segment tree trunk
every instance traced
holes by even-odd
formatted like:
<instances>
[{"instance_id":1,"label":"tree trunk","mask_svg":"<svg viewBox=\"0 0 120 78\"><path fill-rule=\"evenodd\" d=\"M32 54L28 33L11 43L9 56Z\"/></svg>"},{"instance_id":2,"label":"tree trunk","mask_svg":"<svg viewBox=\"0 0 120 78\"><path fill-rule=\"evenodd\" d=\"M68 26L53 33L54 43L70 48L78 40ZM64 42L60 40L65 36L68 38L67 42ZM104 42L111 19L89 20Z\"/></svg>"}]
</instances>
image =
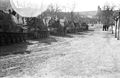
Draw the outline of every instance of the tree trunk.
<instances>
[{"instance_id":1,"label":"tree trunk","mask_svg":"<svg viewBox=\"0 0 120 78\"><path fill-rule=\"evenodd\" d=\"M120 38L119 39L120 35L119 37L120 33L120 13L119 11L119 15L118 24L118 35L117 40L119 40Z\"/></svg>"},{"instance_id":2,"label":"tree trunk","mask_svg":"<svg viewBox=\"0 0 120 78\"><path fill-rule=\"evenodd\" d=\"M120 35L119 37L120 33L119 34L120 30L120 18L118 21L117 32L117 40L119 40L120 38L119 39Z\"/></svg>"},{"instance_id":3,"label":"tree trunk","mask_svg":"<svg viewBox=\"0 0 120 78\"><path fill-rule=\"evenodd\" d=\"M115 22L115 38L117 38L117 19Z\"/></svg>"}]
</instances>

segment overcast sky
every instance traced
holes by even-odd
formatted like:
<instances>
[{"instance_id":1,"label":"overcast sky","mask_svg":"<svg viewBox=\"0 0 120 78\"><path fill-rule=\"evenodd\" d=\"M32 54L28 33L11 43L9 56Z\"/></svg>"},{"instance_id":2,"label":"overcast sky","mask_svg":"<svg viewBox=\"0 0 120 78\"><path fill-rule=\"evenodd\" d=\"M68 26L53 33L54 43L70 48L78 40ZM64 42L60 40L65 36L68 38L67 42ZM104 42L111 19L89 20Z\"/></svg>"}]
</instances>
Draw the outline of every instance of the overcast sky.
<instances>
[{"instance_id":1,"label":"overcast sky","mask_svg":"<svg viewBox=\"0 0 120 78\"><path fill-rule=\"evenodd\" d=\"M86 11L93 10L97 10L98 5L100 5L102 7L106 4L115 5L117 8L120 3L120 0L75 0L77 3L76 2L77 6L76 7L76 11ZM85 4L86 4L86 5L85 6Z\"/></svg>"},{"instance_id":2,"label":"overcast sky","mask_svg":"<svg viewBox=\"0 0 120 78\"><path fill-rule=\"evenodd\" d=\"M98 5L100 5L102 8L105 4L116 5L117 8L119 4L120 6L120 0L59 0L59 5L64 5L65 6L69 8L69 7L73 7L71 6L75 4L75 11L86 11L97 10ZM70 5L67 4L69 3ZM70 2L70 1L71 1L72 2ZM74 2L75 2L75 3L74 4ZM62 4L62 3L63 3L64 4ZM73 4L72 5L72 3L73 3ZM65 5L65 4L66 4L67 5ZM69 2L68 2L68 1L69 1Z\"/></svg>"},{"instance_id":3,"label":"overcast sky","mask_svg":"<svg viewBox=\"0 0 120 78\"><path fill-rule=\"evenodd\" d=\"M98 5L101 5L99 6L103 7L103 5L108 4L112 5L116 5L116 6L120 5L120 1L118 0L15 0L13 1L17 1L21 2L22 6L24 2L25 3L26 3L27 6L30 6L35 5L35 7L40 7L41 6L41 2L44 1L45 3L45 5L52 4L54 4L55 6L55 4L61 8L65 11L68 11L69 9L69 11L73 9L74 6L75 8L74 12L75 11L90 11L97 10Z\"/></svg>"}]
</instances>

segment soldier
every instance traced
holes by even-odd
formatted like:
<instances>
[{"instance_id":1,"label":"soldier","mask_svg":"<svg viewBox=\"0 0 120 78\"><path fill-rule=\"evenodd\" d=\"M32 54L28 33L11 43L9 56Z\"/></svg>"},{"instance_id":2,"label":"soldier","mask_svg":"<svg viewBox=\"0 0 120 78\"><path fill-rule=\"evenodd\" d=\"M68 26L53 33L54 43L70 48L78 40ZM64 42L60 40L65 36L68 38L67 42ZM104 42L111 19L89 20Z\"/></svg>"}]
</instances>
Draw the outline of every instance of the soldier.
<instances>
[{"instance_id":1,"label":"soldier","mask_svg":"<svg viewBox=\"0 0 120 78\"><path fill-rule=\"evenodd\" d=\"M106 31L106 25L104 23L103 27L103 31Z\"/></svg>"},{"instance_id":2,"label":"soldier","mask_svg":"<svg viewBox=\"0 0 120 78\"><path fill-rule=\"evenodd\" d=\"M106 25L106 31L108 31L109 27L109 25Z\"/></svg>"}]
</instances>

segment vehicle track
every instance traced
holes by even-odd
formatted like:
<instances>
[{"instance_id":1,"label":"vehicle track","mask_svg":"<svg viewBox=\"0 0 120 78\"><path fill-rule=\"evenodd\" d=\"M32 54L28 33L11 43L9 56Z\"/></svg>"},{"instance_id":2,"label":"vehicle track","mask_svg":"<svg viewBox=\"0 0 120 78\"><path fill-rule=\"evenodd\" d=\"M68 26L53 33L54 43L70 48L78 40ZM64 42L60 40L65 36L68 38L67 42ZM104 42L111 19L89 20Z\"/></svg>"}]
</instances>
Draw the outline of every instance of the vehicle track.
<instances>
[{"instance_id":1,"label":"vehicle track","mask_svg":"<svg viewBox=\"0 0 120 78\"><path fill-rule=\"evenodd\" d=\"M26 60L27 60L31 61L28 59L42 58L41 61L42 59L42 63L43 62L49 58L51 57L60 56L64 56L64 54L59 54L55 53L54 55L47 52L48 51L42 52L41 50L43 49L43 51L47 48L50 49L51 48L56 49L58 48L52 48L59 45L65 45L63 47L70 45L69 44L69 42L74 41L72 40L76 40L74 39L70 40L68 40L63 42L57 43L53 45L50 45L42 47L38 47L38 49L34 49L30 51L35 52L35 55L34 53L30 54L22 55L14 57L12 57L4 59L0 59L0 77L3 77L7 75L10 75L10 72L17 72L15 73L20 72L22 72L22 68L23 70L26 66ZM76 39L77 40L77 37ZM42 53L39 53L40 52Z\"/></svg>"}]
</instances>

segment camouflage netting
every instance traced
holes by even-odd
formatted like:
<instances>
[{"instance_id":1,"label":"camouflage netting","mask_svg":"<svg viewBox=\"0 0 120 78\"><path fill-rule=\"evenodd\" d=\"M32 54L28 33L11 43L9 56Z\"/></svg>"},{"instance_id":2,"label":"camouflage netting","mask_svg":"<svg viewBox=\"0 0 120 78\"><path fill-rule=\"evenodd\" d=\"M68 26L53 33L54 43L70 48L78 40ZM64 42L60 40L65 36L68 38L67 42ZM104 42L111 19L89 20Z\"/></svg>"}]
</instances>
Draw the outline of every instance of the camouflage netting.
<instances>
[{"instance_id":1,"label":"camouflage netting","mask_svg":"<svg viewBox=\"0 0 120 78\"><path fill-rule=\"evenodd\" d=\"M29 37L32 38L46 38L48 35L48 29L46 25L44 24L42 19L35 17L30 17L32 18L27 18L26 20L28 28Z\"/></svg>"},{"instance_id":2,"label":"camouflage netting","mask_svg":"<svg viewBox=\"0 0 120 78\"><path fill-rule=\"evenodd\" d=\"M0 21L1 31L6 32L17 32L16 28L17 30L17 26L15 22L12 17L13 16L9 14L2 11L0 11Z\"/></svg>"},{"instance_id":3,"label":"camouflage netting","mask_svg":"<svg viewBox=\"0 0 120 78\"><path fill-rule=\"evenodd\" d=\"M32 30L33 28L33 32L36 28L36 30L43 31L47 31L47 26L45 26L42 20L42 19L34 17L30 17L32 18L28 18L26 19L27 25L28 25L30 30L31 30L30 33Z\"/></svg>"}]
</instances>

